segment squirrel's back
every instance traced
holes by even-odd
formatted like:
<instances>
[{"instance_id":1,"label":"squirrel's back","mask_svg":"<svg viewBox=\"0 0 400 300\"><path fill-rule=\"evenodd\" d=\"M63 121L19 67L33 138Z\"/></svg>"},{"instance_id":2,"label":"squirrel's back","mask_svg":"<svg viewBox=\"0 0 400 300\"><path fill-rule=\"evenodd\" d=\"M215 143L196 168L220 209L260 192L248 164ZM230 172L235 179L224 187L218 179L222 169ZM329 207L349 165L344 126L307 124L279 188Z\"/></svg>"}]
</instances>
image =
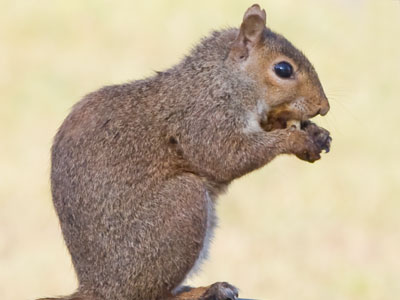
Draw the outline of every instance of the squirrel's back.
<instances>
[{"instance_id":1,"label":"squirrel's back","mask_svg":"<svg viewBox=\"0 0 400 300\"><path fill-rule=\"evenodd\" d=\"M53 199L67 246L70 251L81 287L86 286L93 290L107 291L111 296L107 300L127 297L153 299L160 291L155 291L144 294L151 282L147 276L143 276L142 288L132 292L133 286L123 283L129 278L140 282L140 273L152 273L146 267L159 256L165 255L151 245L159 233L149 230L155 217L159 218L160 207L166 203L172 208L180 203L168 203L165 197L165 185L191 169L179 146L180 139L179 132L187 132L199 127L200 120L207 121L215 107L226 103L210 103L210 93L229 93L226 78L230 72L224 70L224 60L228 52L227 41L233 41L233 30L214 33L199 46L177 66L146 79L120 85L108 86L90 94L75 105L56 135L52 149L52 161L51 178ZM189 186L192 194L197 188L200 194L206 195L206 179L185 180L176 184L176 188ZM177 278L171 281L169 290L184 279L184 275L171 269L172 274L178 273ZM200 235L190 251L196 256L201 243ZM194 262L186 262L185 274ZM203 219L199 219L197 228L202 229ZM118 291L115 284L121 284Z\"/></svg>"}]
</instances>

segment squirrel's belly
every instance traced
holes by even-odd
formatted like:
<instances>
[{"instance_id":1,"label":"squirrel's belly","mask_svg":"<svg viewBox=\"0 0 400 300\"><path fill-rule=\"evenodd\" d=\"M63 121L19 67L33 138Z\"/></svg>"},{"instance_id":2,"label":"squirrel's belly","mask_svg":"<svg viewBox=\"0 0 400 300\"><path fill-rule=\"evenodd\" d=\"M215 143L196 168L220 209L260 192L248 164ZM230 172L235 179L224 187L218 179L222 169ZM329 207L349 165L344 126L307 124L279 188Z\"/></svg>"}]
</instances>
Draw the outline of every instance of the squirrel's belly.
<instances>
[{"instance_id":1,"label":"squirrel's belly","mask_svg":"<svg viewBox=\"0 0 400 300\"><path fill-rule=\"evenodd\" d=\"M215 212L215 207L214 201L211 197L209 192L206 190L204 197L206 198L207 206L207 226L203 242L203 246L197 259L191 270L189 272L185 279L187 279L194 275L199 270L201 265L208 256L209 248L214 235L214 229L216 226L217 220Z\"/></svg>"}]
</instances>

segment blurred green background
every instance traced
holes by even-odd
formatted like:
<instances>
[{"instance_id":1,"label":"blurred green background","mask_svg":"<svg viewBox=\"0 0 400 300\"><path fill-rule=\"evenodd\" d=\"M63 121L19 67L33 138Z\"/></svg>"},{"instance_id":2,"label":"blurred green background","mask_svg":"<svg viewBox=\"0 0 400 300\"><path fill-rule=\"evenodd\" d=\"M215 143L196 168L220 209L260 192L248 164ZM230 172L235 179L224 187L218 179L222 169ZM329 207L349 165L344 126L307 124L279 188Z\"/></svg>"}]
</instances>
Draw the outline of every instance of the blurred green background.
<instances>
[{"instance_id":1,"label":"blurred green background","mask_svg":"<svg viewBox=\"0 0 400 300\"><path fill-rule=\"evenodd\" d=\"M315 300L319 299L350 300L400 300L400 118L400 0L356 0L271 0L258 2L266 9L268 25L285 36L306 53L317 69L331 104L331 112L317 122L331 131L334 140L331 153L315 164L309 164L292 157L279 157L262 169L236 181L219 203L220 224L207 262L198 276L190 280L189 284L204 285L224 279L240 287L242 296L268 300ZM49 151L54 134L72 105L85 94L104 85L142 78L177 63L200 38L214 29L240 25L244 11L254 1L122 1L0 0L0 299L9 300L68 294L77 286L70 259L64 244L49 193Z\"/></svg>"}]
</instances>

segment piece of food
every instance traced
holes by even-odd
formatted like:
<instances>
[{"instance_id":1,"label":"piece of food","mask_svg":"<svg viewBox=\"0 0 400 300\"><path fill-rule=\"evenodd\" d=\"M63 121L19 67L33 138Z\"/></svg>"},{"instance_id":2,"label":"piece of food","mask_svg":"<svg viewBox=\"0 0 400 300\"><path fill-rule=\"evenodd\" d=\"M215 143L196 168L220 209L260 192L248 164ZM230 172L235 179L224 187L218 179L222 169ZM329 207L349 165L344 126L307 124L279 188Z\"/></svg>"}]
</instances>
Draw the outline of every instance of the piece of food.
<instances>
[{"instance_id":1,"label":"piece of food","mask_svg":"<svg viewBox=\"0 0 400 300\"><path fill-rule=\"evenodd\" d=\"M301 129L300 121L298 120L289 120L285 123L287 123L287 128L291 127L292 126L298 128L296 129Z\"/></svg>"}]
</instances>

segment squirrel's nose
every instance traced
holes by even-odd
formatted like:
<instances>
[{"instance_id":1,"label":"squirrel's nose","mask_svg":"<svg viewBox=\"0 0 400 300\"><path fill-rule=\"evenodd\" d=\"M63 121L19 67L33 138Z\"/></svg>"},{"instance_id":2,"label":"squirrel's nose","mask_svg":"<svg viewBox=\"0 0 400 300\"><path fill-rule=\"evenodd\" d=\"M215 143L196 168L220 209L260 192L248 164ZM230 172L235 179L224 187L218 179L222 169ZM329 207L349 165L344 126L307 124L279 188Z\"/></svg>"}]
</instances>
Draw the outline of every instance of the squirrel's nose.
<instances>
[{"instance_id":1,"label":"squirrel's nose","mask_svg":"<svg viewBox=\"0 0 400 300\"><path fill-rule=\"evenodd\" d=\"M321 105L319 113L323 116L327 114L330 108L330 106L328 100L325 98L321 101Z\"/></svg>"}]
</instances>

